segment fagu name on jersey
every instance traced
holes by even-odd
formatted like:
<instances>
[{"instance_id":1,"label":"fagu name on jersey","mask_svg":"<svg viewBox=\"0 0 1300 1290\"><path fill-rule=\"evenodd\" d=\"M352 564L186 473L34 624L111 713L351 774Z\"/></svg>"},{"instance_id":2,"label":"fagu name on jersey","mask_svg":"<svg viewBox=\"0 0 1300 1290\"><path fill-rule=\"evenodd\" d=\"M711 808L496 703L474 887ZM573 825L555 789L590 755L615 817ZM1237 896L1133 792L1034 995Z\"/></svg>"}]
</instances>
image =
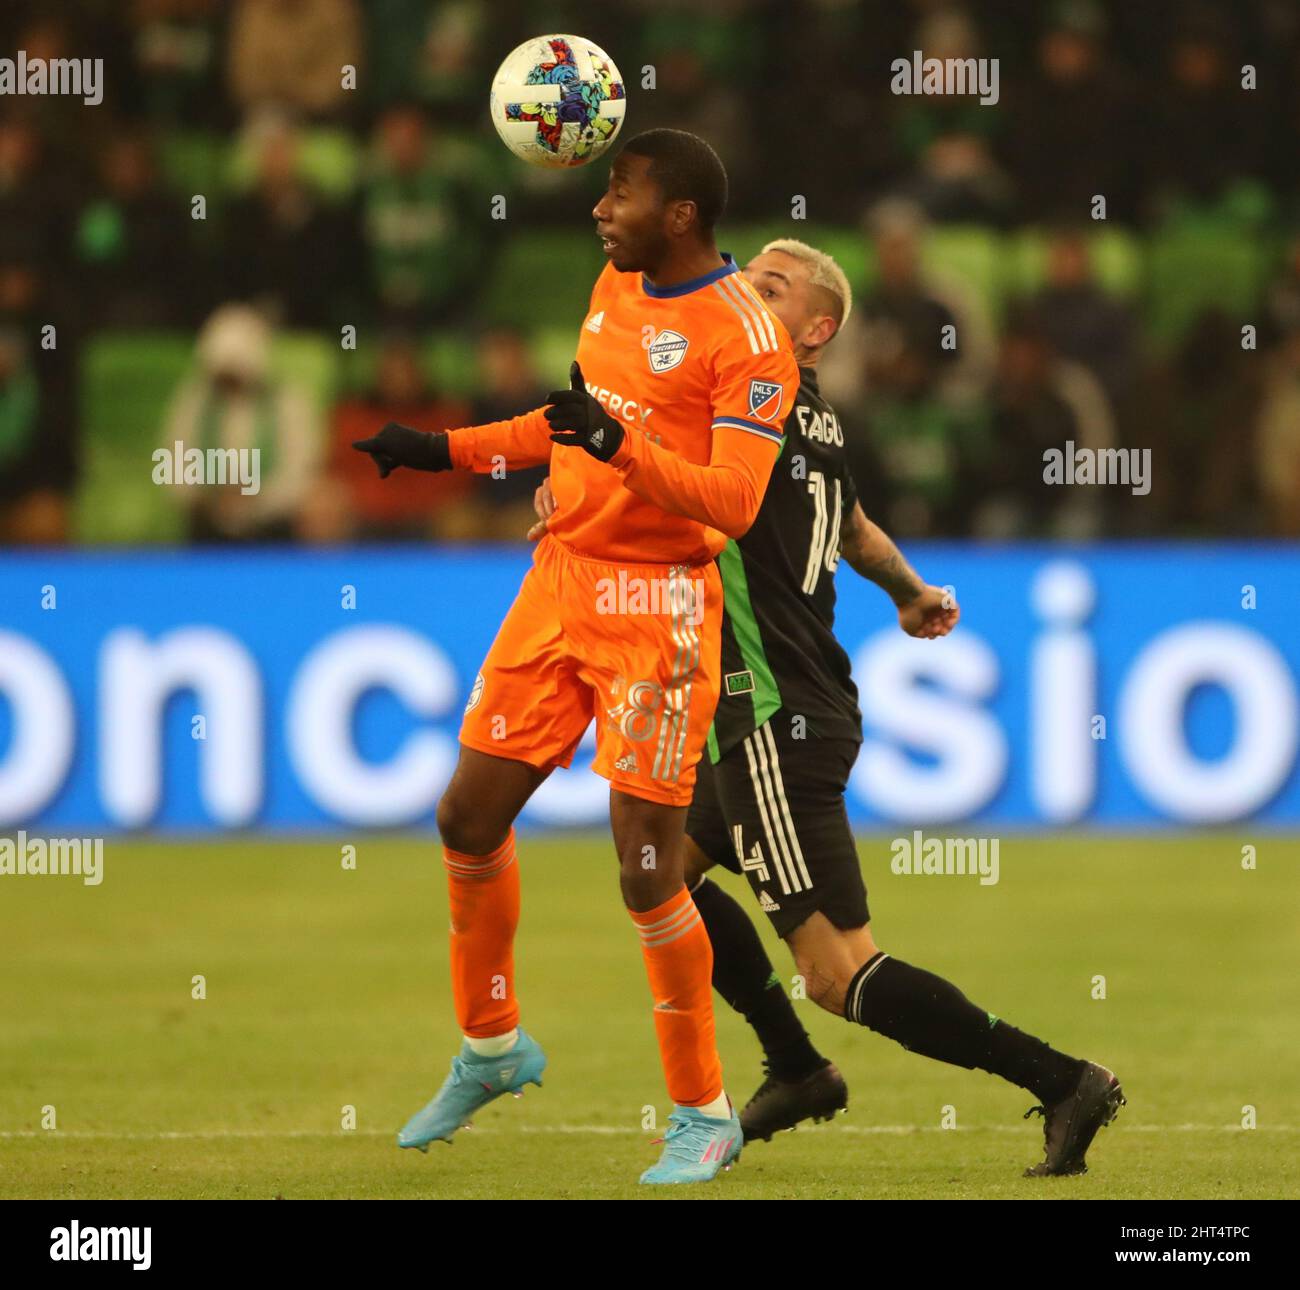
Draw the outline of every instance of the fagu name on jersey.
<instances>
[{"instance_id":1,"label":"fagu name on jersey","mask_svg":"<svg viewBox=\"0 0 1300 1290\"><path fill-rule=\"evenodd\" d=\"M842 447L844 443L842 430L836 415L829 410L822 412L806 404L800 403L795 406L795 413L802 434L806 439Z\"/></svg>"}]
</instances>

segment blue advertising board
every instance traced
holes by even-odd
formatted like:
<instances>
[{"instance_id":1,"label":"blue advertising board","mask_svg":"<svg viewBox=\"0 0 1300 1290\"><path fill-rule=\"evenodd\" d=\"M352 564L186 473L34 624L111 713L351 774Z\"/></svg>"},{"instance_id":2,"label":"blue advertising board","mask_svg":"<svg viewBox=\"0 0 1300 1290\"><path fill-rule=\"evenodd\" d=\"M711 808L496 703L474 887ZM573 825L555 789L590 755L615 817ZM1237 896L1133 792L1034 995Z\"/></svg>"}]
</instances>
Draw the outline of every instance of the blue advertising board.
<instances>
[{"instance_id":1,"label":"blue advertising board","mask_svg":"<svg viewBox=\"0 0 1300 1290\"><path fill-rule=\"evenodd\" d=\"M524 548L361 549L7 554L0 565L0 826L47 830L280 831L426 827L455 762L458 721L482 659L531 559ZM844 566L839 573L838 634L853 660L864 712L864 743L847 796L855 825L888 827L965 820L1012 828L1184 826L1247 820L1277 828L1300 826L1300 631L1300 555L1292 547L1253 545L994 546L916 543L908 551L928 580L953 586L964 613L958 630L941 642L914 641L900 632L887 598ZM573 768L553 774L523 817L529 827L601 825L607 817L607 787L588 770L595 741L591 730Z\"/></svg>"}]
</instances>

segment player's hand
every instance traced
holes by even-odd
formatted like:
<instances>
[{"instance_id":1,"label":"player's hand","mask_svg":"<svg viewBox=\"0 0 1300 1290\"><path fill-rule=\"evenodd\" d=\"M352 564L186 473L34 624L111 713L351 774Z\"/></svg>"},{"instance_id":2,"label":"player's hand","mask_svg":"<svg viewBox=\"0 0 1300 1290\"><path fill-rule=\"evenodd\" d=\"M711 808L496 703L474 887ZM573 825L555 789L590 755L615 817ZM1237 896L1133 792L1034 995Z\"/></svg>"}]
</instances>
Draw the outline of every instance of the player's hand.
<instances>
[{"instance_id":1,"label":"player's hand","mask_svg":"<svg viewBox=\"0 0 1300 1290\"><path fill-rule=\"evenodd\" d=\"M548 406L544 414L550 426L552 441L561 445L579 447L598 460L609 462L622 444L625 433L622 425L607 413L600 403L587 392L579 364L575 360L570 367L571 386L570 390L554 391L547 396Z\"/></svg>"},{"instance_id":2,"label":"player's hand","mask_svg":"<svg viewBox=\"0 0 1300 1290\"><path fill-rule=\"evenodd\" d=\"M527 538L531 541L538 541L547 531L549 519L558 508L548 478L544 479L535 491L534 502L535 511L539 518L528 531Z\"/></svg>"},{"instance_id":3,"label":"player's hand","mask_svg":"<svg viewBox=\"0 0 1300 1290\"><path fill-rule=\"evenodd\" d=\"M923 639L935 639L949 634L960 618L960 609L952 593L940 587L927 585L917 597L898 609L899 626L909 635Z\"/></svg>"},{"instance_id":4,"label":"player's hand","mask_svg":"<svg viewBox=\"0 0 1300 1290\"><path fill-rule=\"evenodd\" d=\"M385 478L398 466L429 471L448 470L452 468L449 437L445 434L425 432L390 421L373 437L352 442L352 447L371 456L377 467L381 478Z\"/></svg>"}]
</instances>

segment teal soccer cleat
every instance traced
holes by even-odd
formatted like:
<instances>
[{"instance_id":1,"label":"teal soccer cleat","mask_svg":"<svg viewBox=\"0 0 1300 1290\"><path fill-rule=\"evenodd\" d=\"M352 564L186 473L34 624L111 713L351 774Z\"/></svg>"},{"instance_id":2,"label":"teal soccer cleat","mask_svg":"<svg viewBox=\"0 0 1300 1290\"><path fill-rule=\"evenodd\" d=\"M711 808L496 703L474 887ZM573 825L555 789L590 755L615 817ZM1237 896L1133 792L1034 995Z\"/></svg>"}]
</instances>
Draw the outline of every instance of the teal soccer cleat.
<instances>
[{"instance_id":1,"label":"teal soccer cleat","mask_svg":"<svg viewBox=\"0 0 1300 1290\"><path fill-rule=\"evenodd\" d=\"M461 1053L452 1060L450 1073L435 1097L409 1120L397 1136L399 1147L427 1150L430 1142L441 1139L450 1143L453 1135L479 1109L508 1092L521 1096L523 1085L532 1083L540 1087L547 1060L541 1047L521 1029L513 1049L498 1057L483 1057L474 1053L466 1041L462 1046Z\"/></svg>"},{"instance_id":2,"label":"teal soccer cleat","mask_svg":"<svg viewBox=\"0 0 1300 1290\"><path fill-rule=\"evenodd\" d=\"M743 1144L743 1133L738 1115L733 1108L730 1120L703 1116L696 1108L676 1106L670 1116L670 1127L664 1139L665 1147L659 1162L641 1175L640 1182L646 1184L670 1184L704 1182L710 1180L739 1157Z\"/></svg>"}]
</instances>

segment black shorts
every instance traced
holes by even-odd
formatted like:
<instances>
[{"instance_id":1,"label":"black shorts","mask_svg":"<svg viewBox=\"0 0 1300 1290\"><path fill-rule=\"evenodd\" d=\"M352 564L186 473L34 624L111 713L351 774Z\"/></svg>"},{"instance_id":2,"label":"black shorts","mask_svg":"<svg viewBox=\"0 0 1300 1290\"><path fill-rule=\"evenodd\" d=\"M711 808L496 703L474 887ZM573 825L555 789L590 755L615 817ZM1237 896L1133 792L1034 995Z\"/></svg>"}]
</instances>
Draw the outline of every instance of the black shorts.
<instances>
[{"instance_id":1,"label":"black shorts","mask_svg":"<svg viewBox=\"0 0 1300 1290\"><path fill-rule=\"evenodd\" d=\"M869 921L866 891L844 801L844 791L860 745L853 739L794 739L784 714L778 713L713 766L705 755L698 764L696 785L685 830L710 861L745 875L778 934L784 937L818 911L840 930L860 927Z\"/></svg>"}]
</instances>

